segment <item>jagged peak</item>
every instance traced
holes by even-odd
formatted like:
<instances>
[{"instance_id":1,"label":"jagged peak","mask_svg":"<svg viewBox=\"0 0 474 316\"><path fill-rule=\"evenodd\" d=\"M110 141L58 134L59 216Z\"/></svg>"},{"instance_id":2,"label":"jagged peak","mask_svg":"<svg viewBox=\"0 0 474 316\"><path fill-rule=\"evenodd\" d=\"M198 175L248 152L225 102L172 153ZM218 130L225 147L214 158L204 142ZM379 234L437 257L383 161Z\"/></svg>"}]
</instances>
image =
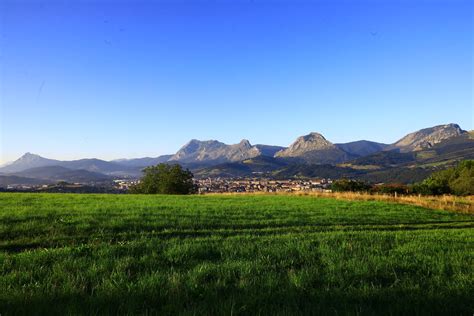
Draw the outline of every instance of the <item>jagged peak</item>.
<instances>
[{"instance_id":1,"label":"jagged peak","mask_svg":"<svg viewBox=\"0 0 474 316\"><path fill-rule=\"evenodd\" d=\"M26 152L26 153L22 155L19 159L20 160L29 159L33 159L44 158L42 157L41 156L30 152Z\"/></svg>"},{"instance_id":2,"label":"jagged peak","mask_svg":"<svg viewBox=\"0 0 474 316\"><path fill-rule=\"evenodd\" d=\"M277 157L294 157L304 155L310 152L318 151L323 150L331 150L340 151L337 147L326 139L322 134L316 132L312 132L306 135L298 137L288 148L279 151L274 155Z\"/></svg>"},{"instance_id":3,"label":"jagged peak","mask_svg":"<svg viewBox=\"0 0 474 316\"><path fill-rule=\"evenodd\" d=\"M443 124L421 129L417 131L413 132L407 135L423 132L425 133L436 132L447 130L454 130L460 133L464 133L467 132L463 130L458 124L453 123L449 123L447 124Z\"/></svg>"},{"instance_id":4,"label":"jagged peak","mask_svg":"<svg viewBox=\"0 0 474 316\"><path fill-rule=\"evenodd\" d=\"M215 140L204 140L192 139L187 143L185 144L194 144L207 143L218 142Z\"/></svg>"},{"instance_id":5,"label":"jagged peak","mask_svg":"<svg viewBox=\"0 0 474 316\"><path fill-rule=\"evenodd\" d=\"M245 139L243 139L237 144L240 146L248 148L252 147L252 146L249 140Z\"/></svg>"},{"instance_id":6,"label":"jagged peak","mask_svg":"<svg viewBox=\"0 0 474 316\"><path fill-rule=\"evenodd\" d=\"M212 144L224 144L216 140L204 140L192 139L189 141L184 145L180 148L182 149L190 147L197 147L204 146Z\"/></svg>"},{"instance_id":7,"label":"jagged peak","mask_svg":"<svg viewBox=\"0 0 474 316\"><path fill-rule=\"evenodd\" d=\"M325 137L321 134L317 132L312 132L306 135L301 136L297 139L306 141L317 140L322 140L327 141Z\"/></svg>"},{"instance_id":8,"label":"jagged peak","mask_svg":"<svg viewBox=\"0 0 474 316\"><path fill-rule=\"evenodd\" d=\"M454 123L447 123L449 124L445 124L444 127L447 128L451 127L462 130L460 126L458 124Z\"/></svg>"},{"instance_id":9,"label":"jagged peak","mask_svg":"<svg viewBox=\"0 0 474 316\"><path fill-rule=\"evenodd\" d=\"M434 145L444 140L461 135L467 133L467 131L462 130L458 124L452 123L447 124L438 125L431 127L422 129L408 134L400 139L394 143L392 147L398 147L402 151L415 151L432 147Z\"/></svg>"}]
</instances>

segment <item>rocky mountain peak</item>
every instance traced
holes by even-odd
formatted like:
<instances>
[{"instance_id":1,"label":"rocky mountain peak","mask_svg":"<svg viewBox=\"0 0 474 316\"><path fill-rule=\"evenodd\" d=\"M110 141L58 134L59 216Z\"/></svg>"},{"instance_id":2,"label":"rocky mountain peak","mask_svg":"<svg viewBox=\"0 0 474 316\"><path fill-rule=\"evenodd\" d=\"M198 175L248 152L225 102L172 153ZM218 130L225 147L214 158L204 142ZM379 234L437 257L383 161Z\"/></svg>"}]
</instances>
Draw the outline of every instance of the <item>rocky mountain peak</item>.
<instances>
[{"instance_id":1,"label":"rocky mountain peak","mask_svg":"<svg viewBox=\"0 0 474 316\"><path fill-rule=\"evenodd\" d=\"M242 139L238 144L239 147L247 148L251 148L252 146L250 142L248 142L250 141L246 139Z\"/></svg>"},{"instance_id":2,"label":"rocky mountain peak","mask_svg":"<svg viewBox=\"0 0 474 316\"><path fill-rule=\"evenodd\" d=\"M348 154L327 140L320 133L312 132L312 133L299 137L286 149L281 150L275 154L275 157L290 158L295 158L314 163L324 163L339 162L348 158Z\"/></svg>"},{"instance_id":3,"label":"rocky mountain peak","mask_svg":"<svg viewBox=\"0 0 474 316\"><path fill-rule=\"evenodd\" d=\"M233 145L229 145L213 140L206 141L192 140L180 149L170 160L185 162L221 162L238 161L259 155L259 151L251 145L249 141L244 139L238 143Z\"/></svg>"},{"instance_id":4,"label":"rocky mountain peak","mask_svg":"<svg viewBox=\"0 0 474 316\"><path fill-rule=\"evenodd\" d=\"M300 137L298 137L307 141L318 140L326 140L324 136L321 134L317 132L312 132L307 135L305 135Z\"/></svg>"},{"instance_id":5,"label":"rocky mountain peak","mask_svg":"<svg viewBox=\"0 0 474 316\"><path fill-rule=\"evenodd\" d=\"M36 154L35 154L28 152L27 152L18 159L18 161L24 161L33 160L44 159L44 158Z\"/></svg>"},{"instance_id":6,"label":"rocky mountain peak","mask_svg":"<svg viewBox=\"0 0 474 316\"><path fill-rule=\"evenodd\" d=\"M13 172L17 172L28 169L38 167L48 166L52 165L57 164L57 160L48 159L32 153L28 152L13 162L1 168L1 172L9 173Z\"/></svg>"},{"instance_id":7,"label":"rocky mountain peak","mask_svg":"<svg viewBox=\"0 0 474 316\"><path fill-rule=\"evenodd\" d=\"M322 134L315 132L310 133L310 134L298 137L296 141L290 145L291 146L287 149L293 151L298 150L302 150L304 151L321 149L334 148L335 146L330 142L326 140Z\"/></svg>"},{"instance_id":8,"label":"rocky mountain peak","mask_svg":"<svg viewBox=\"0 0 474 316\"><path fill-rule=\"evenodd\" d=\"M415 132L409 134L405 136L393 144L392 148L398 148L402 152L417 151L425 149L430 148L434 145L443 141L444 140L461 135L467 133L467 132L461 129L459 125L451 123L451 124L440 125L432 127L419 130Z\"/></svg>"}]
</instances>

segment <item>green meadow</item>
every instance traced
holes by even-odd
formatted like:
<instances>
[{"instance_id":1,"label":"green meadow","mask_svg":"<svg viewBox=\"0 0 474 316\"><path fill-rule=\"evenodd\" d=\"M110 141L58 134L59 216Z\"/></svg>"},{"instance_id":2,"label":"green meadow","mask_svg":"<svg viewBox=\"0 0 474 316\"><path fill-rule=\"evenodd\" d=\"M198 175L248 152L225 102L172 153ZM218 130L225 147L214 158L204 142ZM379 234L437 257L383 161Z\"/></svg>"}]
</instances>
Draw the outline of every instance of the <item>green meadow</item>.
<instances>
[{"instance_id":1,"label":"green meadow","mask_svg":"<svg viewBox=\"0 0 474 316\"><path fill-rule=\"evenodd\" d=\"M474 308L474 219L472 215L376 201L347 201L306 196L249 195L181 196L38 194L1 193L0 198L0 315L37 314L45 315L106 314L213 315L378 315L421 314L472 315Z\"/></svg>"}]
</instances>

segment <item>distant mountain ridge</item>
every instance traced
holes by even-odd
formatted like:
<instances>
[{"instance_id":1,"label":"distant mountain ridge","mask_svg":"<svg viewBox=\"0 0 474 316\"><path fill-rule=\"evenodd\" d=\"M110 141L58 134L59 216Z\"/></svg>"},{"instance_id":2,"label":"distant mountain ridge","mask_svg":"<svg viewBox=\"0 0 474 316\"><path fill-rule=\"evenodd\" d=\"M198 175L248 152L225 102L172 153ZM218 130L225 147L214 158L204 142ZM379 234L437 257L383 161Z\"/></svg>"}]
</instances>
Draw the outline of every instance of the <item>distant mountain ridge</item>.
<instances>
[{"instance_id":1,"label":"distant mountain ridge","mask_svg":"<svg viewBox=\"0 0 474 316\"><path fill-rule=\"evenodd\" d=\"M63 161L45 158L28 152L14 162L9 164L4 167L0 168L0 173L10 174L15 173L19 173L30 169L44 167L52 167L54 166L66 168L72 170L83 170L91 172L96 172L110 175L119 174L125 174L140 173L130 167L116 163L93 158L68 161Z\"/></svg>"},{"instance_id":2,"label":"distant mountain ridge","mask_svg":"<svg viewBox=\"0 0 474 316\"><path fill-rule=\"evenodd\" d=\"M122 165L132 167L144 167L152 165L155 165L161 163L166 162L174 155L164 155L153 158L154 157L149 157L130 159L118 159L110 161Z\"/></svg>"},{"instance_id":3,"label":"distant mountain ridge","mask_svg":"<svg viewBox=\"0 0 474 316\"><path fill-rule=\"evenodd\" d=\"M102 173L94 172L81 169L71 169L59 166L46 166L42 167L38 167L25 170L18 172L14 174L16 176L35 179L41 179L55 181L64 181L74 183L84 183L93 182L110 181L114 178L112 176L108 176Z\"/></svg>"},{"instance_id":4,"label":"distant mountain ridge","mask_svg":"<svg viewBox=\"0 0 474 316\"><path fill-rule=\"evenodd\" d=\"M392 144L385 144L365 140L346 143L333 144L321 134L315 132L299 137L288 147L265 145L261 144L253 145L245 139L236 144L229 145L215 140L202 141L194 139L188 142L172 155L107 161L93 158L68 161L49 159L28 152L15 161L0 167L0 175L11 177L4 181L9 182L24 179L28 183L36 182L30 179L45 179L52 181L67 179L80 182L99 181L122 177L140 177L142 168L160 163L178 163L200 175L227 176L260 174L289 176L292 172L301 176L318 174L342 174L358 176L369 172L363 170L376 169L383 176L382 170L387 168L424 166L429 167L451 164L462 159L474 159L474 140L472 134L463 130L456 124L445 124L423 129L409 134ZM323 172L326 167L328 172Z\"/></svg>"}]
</instances>

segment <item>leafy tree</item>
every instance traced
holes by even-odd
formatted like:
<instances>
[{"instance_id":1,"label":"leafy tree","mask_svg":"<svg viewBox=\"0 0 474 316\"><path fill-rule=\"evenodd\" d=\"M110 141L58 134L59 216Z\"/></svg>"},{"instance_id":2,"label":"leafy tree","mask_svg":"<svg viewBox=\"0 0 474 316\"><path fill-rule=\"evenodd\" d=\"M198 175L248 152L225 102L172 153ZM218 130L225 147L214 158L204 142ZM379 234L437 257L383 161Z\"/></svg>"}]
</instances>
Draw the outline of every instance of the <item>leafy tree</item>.
<instances>
[{"instance_id":1,"label":"leafy tree","mask_svg":"<svg viewBox=\"0 0 474 316\"><path fill-rule=\"evenodd\" d=\"M193 173L187 169L185 170L178 164L171 165L162 163L155 166L146 167L143 171L144 174L139 183L130 189L130 193L149 194L188 194L195 193L196 187L193 181Z\"/></svg>"},{"instance_id":2,"label":"leafy tree","mask_svg":"<svg viewBox=\"0 0 474 316\"><path fill-rule=\"evenodd\" d=\"M459 163L457 167L433 173L432 175L420 183L415 184L412 189L414 193L429 195L454 194L457 195L470 195L474 194L474 160L466 160Z\"/></svg>"},{"instance_id":3,"label":"leafy tree","mask_svg":"<svg viewBox=\"0 0 474 316\"><path fill-rule=\"evenodd\" d=\"M434 173L429 177L420 183L414 185L413 190L416 194L417 193L428 195L436 195L447 194L451 193L449 182L453 169L448 169L438 172Z\"/></svg>"},{"instance_id":4,"label":"leafy tree","mask_svg":"<svg viewBox=\"0 0 474 316\"><path fill-rule=\"evenodd\" d=\"M450 181L450 188L452 193L458 195L474 195L474 160L467 160L460 163L458 167L454 170L454 174Z\"/></svg>"}]
</instances>

